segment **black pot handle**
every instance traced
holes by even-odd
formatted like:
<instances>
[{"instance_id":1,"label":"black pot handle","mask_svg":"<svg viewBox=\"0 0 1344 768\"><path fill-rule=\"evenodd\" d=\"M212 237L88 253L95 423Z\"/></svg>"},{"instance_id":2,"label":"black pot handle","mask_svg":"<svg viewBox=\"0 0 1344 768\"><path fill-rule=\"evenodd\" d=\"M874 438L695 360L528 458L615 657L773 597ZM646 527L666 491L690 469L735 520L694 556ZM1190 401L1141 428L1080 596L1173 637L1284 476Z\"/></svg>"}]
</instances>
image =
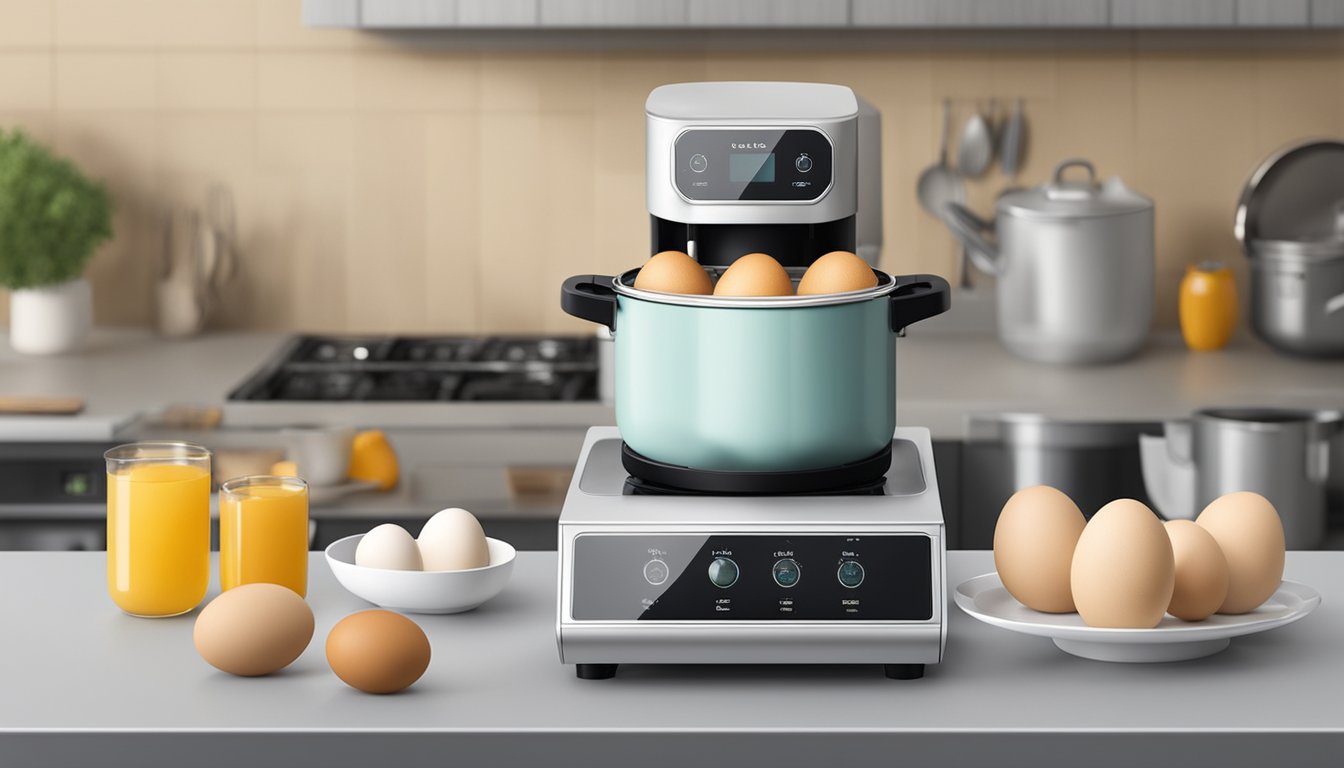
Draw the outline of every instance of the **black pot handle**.
<instances>
[{"instance_id":1,"label":"black pot handle","mask_svg":"<svg viewBox=\"0 0 1344 768\"><path fill-rule=\"evenodd\" d=\"M599 324L615 330L616 295L612 286L614 277L598 275L579 275L571 277L563 282L561 296L561 307L567 314Z\"/></svg>"},{"instance_id":2,"label":"black pot handle","mask_svg":"<svg viewBox=\"0 0 1344 768\"><path fill-rule=\"evenodd\" d=\"M890 295L890 322L892 330L898 333L902 332L907 326L942 313L950 308L950 288L948 282L940 276L926 274L895 276L896 288Z\"/></svg>"}]
</instances>

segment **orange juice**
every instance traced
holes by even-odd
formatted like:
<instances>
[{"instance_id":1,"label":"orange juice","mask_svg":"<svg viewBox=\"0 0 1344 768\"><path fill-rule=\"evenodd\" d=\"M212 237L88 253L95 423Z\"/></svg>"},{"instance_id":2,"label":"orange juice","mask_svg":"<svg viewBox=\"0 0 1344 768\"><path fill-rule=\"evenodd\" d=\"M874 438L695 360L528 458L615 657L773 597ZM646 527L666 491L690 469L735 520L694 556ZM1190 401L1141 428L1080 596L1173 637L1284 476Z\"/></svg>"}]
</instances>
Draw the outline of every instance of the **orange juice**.
<instances>
[{"instance_id":1,"label":"orange juice","mask_svg":"<svg viewBox=\"0 0 1344 768\"><path fill-rule=\"evenodd\" d=\"M309 530L307 485L299 478L260 476L227 481L220 489L220 564L221 586L225 591L244 583L267 582L288 587L301 596L306 596Z\"/></svg>"},{"instance_id":2,"label":"orange juice","mask_svg":"<svg viewBox=\"0 0 1344 768\"><path fill-rule=\"evenodd\" d=\"M125 612L140 616L173 616L195 609L207 592L210 569L210 469L206 466L165 463L132 463L108 474L107 523L107 571L109 592L114 602Z\"/></svg>"}]
</instances>

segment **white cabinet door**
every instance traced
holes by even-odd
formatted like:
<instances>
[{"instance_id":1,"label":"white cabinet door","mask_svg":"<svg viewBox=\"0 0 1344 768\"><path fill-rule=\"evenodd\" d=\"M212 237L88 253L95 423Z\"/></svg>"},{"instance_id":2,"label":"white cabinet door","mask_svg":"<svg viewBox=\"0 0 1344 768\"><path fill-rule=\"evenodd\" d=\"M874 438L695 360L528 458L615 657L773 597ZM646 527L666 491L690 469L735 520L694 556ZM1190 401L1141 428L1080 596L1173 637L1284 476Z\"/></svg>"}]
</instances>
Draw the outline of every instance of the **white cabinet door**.
<instances>
[{"instance_id":1,"label":"white cabinet door","mask_svg":"<svg viewBox=\"0 0 1344 768\"><path fill-rule=\"evenodd\" d=\"M1344 0L1311 0L1310 13L1310 20L1311 26L1319 28L1344 28Z\"/></svg>"},{"instance_id":2,"label":"white cabinet door","mask_svg":"<svg viewBox=\"0 0 1344 768\"><path fill-rule=\"evenodd\" d=\"M1244 27L1295 27L1300 28L1308 26L1310 0L1238 0L1236 12L1237 25Z\"/></svg>"},{"instance_id":3,"label":"white cabinet door","mask_svg":"<svg viewBox=\"0 0 1344 768\"><path fill-rule=\"evenodd\" d=\"M457 0L458 11L456 24L461 27L480 28L519 27L535 27L539 22L539 0Z\"/></svg>"},{"instance_id":4,"label":"white cabinet door","mask_svg":"<svg viewBox=\"0 0 1344 768\"><path fill-rule=\"evenodd\" d=\"M359 25L359 0L304 0L302 7L302 20L304 25L308 27L328 27L351 28Z\"/></svg>"},{"instance_id":5,"label":"white cabinet door","mask_svg":"<svg viewBox=\"0 0 1344 768\"><path fill-rule=\"evenodd\" d=\"M540 17L542 26L579 28L609 28L684 27L687 22L687 0L540 0Z\"/></svg>"},{"instance_id":6,"label":"white cabinet door","mask_svg":"<svg viewBox=\"0 0 1344 768\"><path fill-rule=\"evenodd\" d=\"M981 27L988 28L1097 27L1106 26L1109 22L1107 0L852 0L853 25L861 27Z\"/></svg>"},{"instance_id":7,"label":"white cabinet door","mask_svg":"<svg viewBox=\"0 0 1344 768\"><path fill-rule=\"evenodd\" d=\"M849 0L689 0L688 13L689 26L696 27L795 27L799 28L845 26L849 23Z\"/></svg>"},{"instance_id":8,"label":"white cabinet door","mask_svg":"<svg viewBox=\"0 0 1344 768\"><path fill-rule=\"evenodd\" d=\"M360 4L360 27L372 29L386 29L453 26L456 22L457 9L455 0L364 0Z\"/></svg>"},{"instance_id":9,"label":"white cabinet door","mask_svg":"<svg viewBox=\"0 0 1344 768\"><path fill-rule=\"evenodd\" d=\"M1111 0L1111 20L1113 26L1147 28L1175 27L1196 28L1234 26L1236 22L1238 0Z\"/></svg>"}]
</instances>

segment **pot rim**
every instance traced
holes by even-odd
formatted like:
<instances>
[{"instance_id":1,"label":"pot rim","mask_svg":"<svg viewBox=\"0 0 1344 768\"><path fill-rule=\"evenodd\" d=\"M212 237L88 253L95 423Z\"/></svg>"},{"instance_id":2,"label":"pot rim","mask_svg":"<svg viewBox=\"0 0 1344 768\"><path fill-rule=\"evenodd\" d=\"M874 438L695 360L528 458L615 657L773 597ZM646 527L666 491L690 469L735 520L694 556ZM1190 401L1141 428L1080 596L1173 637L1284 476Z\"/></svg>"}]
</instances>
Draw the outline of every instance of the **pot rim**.
<instances>
[{"instance_id":1,"label":"pot rim","mask_svg":"<svg viewBox=\"0 0 1344 768\"><path fill-rule=\"evenodd\" d=\"M871 288L839 293L798 296L738 296L732 297L665 293L633 288L633 282L640 268L634 268L612 278L612 288L618 294L640 300L673 305L712 308L782 309L830 306L862 302L889 295L896 289L896 281L892 276L877 269L872 270L878 276L878 285Z\"/></svg>"}]
</instances>

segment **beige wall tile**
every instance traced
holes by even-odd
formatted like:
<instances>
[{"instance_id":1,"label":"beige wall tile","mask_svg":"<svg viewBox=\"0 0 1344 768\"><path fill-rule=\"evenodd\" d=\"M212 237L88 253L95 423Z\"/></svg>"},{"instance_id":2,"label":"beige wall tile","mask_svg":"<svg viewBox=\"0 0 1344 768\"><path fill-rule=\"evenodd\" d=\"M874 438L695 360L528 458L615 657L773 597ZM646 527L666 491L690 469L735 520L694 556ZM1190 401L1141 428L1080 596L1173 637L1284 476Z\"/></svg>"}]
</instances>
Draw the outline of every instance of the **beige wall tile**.
<instances>
[{"instance_id":1,"label":"beige wall tile","mask_svg":"<svg viewBox=\"0 0 1344 768\"><path fill-rule=\"evenodd\" d=\"M53 59L49 53L0 53L0 110L24 110L47 109L53 106L53 77L52 73Z\"/></svg>"},{"instance_id":2,"label":"beige wall tile","mask_svg":"<svg viewBox=\"0 0 1344 768\"><path fill-rule=\"evenodd\" d=\"M345 212L346 251L345 258L347 321L351 326L379 332L411 332L427 330L425 279L424 118L416 116L359 116L354 122L355 153Z\"/></svg>"},{"instance_id":3,"label":"beige wall tile","mask_svg":"<svg viewBox=\"0 0 1344 768\"><path fill-rule=\"evenodd\" d=\"M155 55L151 53L66 53L58 56L56 63L56 107L61 110L151 110L157 107L158 78Z\"/></svg>"},{"instance_id":4,"label":"beige wall tile","mask_svg":"<svg viewBox=\"0 0 1344 768\"><path fill-rule=\"evenodd\" d=\"M53 8L50 0L0 0L0 49L17 48L34 48L51 46L53 37Z\"/></svg>"},{"instance_id":5,"label":"beige wall tile","mask_svg":"<svg viewBox=\"0 0 1344 768\"><path fill-rule=\"evenodd\" d=\"M256 107L257 76L255 55L240 53L160 53L157 59L159 105L164 109L187 110L250 110Z\"/></svg>"},{"instance_id":6,"label":"beige wall tile","mask_svg":"<svg viewBox=\"0 0 1344 768\"><path fill-rule=\"evenodd\" d=\"M353 103L358 109L383 111L446 112L475 112L478 102L478 58L473 55L435 55L409 52L400 54L393 53L360 55L354 58L351 65L351 82Z\"/></svg>"},{"instance_id":7,"label":"beige wall tile","mask_svg":"<svg viewBox=\"0 0 1344 768\"><path fill-rule=\"evenodd\" d=\"M542 328L549 333L581 333L594 331L592 324L567 315L559 308L559 287L568 276L584 272L582 265L593 261L596 228L601 226L595 203L596 183L592 172L591 159L597 149L591 115L547 114L543 116L541 144L542 161L537 169L542 195L542 206L538 223L544 235L540 263L535 266L542 280L536 300L545 311ZM630 267L641 261L632 255Z\"/></svg>"},{"instance_id":8,"label":"beige wall tile","mask_svg":"<svg viewBox=\"0 0 1344 768\"><path fill-rule=\"evenodd\" d=\"M481 108L486 111L563 112L590 113L597 105L599 61L594 56L581 54L548 54L486 53L481 58Z\"/></svg>"},{"instance_id":9,"label":"beige wall tile","mask_svg":"<svg viewBox=\"0 0 1344 768\"><path fill-rule=\"evenodd\" d=\"M257 162L259 170L343 184L348 177L356 149L354 135L354 116L348 113L315 113L263 112L256 116Z\"/></svg>"},{"instance_id":10,"label":"beige wall tile","mask_svg":"<svg viewBox=\"0 0 1344 768\"><path fill-rule=\"evenodd\" d=\"M258 107L264 110L336 110L353 108L355 104L352 61L349 53L324 51L307 53L261 53L257 54Z\"/></svg>"},{"instance_id":11,"label":"beige wall tile","mask_svg":"<svg viewBox=\"0 0 1344 768\"><path fill-rule=\"evenodd\" d=\"M452 333L475 333L481 327L481 159L478 151L481 127L476 115L429 115L424 121L425 137L424 196L425 204L424 293L426 308L426 323L433 332Z\"/></svg>"},{"instance_id":12,"label":"beige wall tile","mask_svg":"<svg viewBox=\"0 0 1344 768\"><path fill-rule=\"evenodd\" d=\"M303 0L255 0L256 44L261 50L282 49L332 49L347 50L351 48L354 40L363 34L355 30L305 27L302 22L302 10Z\"/></svg>"},{"instance_id":13,"label":"beige wall tile","mask_svg":"<svg viewBox=\"0 0 1344 768\"><path fill-rule=\"evenodd\" d=\"M50 145L54 143L54 119L51 110L31 111L0 110L0 130L21 130L34 139Z\"/></svg>"},{"instance_id":14,"label":"beige wall tile","mask_svg":"<svg viewBox=\"0 0 1344 768\"><path fill-rule=\"evenodd\" d=\"M155 46L163 48L248 47L254 42L257 24L255 4L246 0L91 0L56 0L55 19L56 44L64 48L144 48Z\"/></svg>"},{"instance_id":15,"label":"beige wall tile","mask_svg":"<svg viewBox=\"0 0 1344 768\"><path fill-rule=\"evenodd\" d=\"M541 117L536 114L519 113L501 114L486 112L480 117L480 261L481 277L480 306L481 330L485 332L528 332L542 328L547 313L541 302L545 292L545 282L540 272L550 240L540 219L551 192L535 181L537 170L543 166Z\"/></svg>"}]
</instances>

